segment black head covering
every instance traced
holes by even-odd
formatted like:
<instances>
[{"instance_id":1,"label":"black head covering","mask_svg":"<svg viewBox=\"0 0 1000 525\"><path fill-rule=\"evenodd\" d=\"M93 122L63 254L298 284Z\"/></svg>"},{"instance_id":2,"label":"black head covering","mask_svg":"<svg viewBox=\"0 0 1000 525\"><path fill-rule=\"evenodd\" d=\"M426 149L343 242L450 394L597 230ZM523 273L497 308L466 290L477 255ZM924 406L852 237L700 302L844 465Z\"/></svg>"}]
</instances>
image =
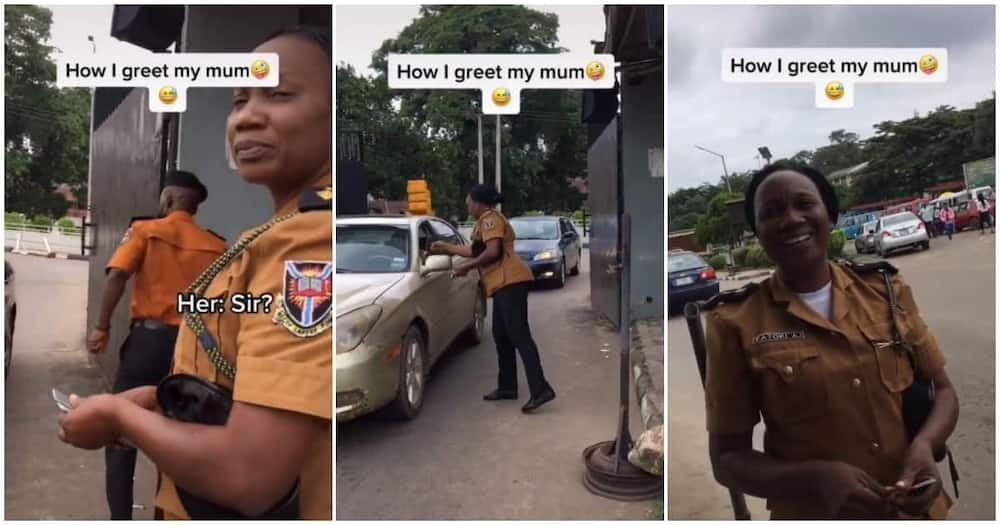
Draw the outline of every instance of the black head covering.
<instances>
[{"instance_id":1,"label":"black head covering","mask_svg":"<svg viewBox=\"0 0 1000 525\"><path fill-rule=\"evenodd\" d=\"M207 189L198 179L193 173L186 171L179 170L168 173L164 186L176 186L195 190L198 195L198 203L203 202L207 197Z\"/></svg>"}]
</instances>

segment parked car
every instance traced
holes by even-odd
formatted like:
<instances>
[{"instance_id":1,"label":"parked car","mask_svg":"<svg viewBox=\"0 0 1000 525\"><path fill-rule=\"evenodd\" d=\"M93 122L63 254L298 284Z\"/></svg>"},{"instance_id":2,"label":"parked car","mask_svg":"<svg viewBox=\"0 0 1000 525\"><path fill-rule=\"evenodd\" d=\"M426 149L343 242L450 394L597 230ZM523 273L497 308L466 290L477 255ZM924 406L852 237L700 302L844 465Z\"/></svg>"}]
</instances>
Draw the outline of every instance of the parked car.
<instances>
[{"instance_id":1,"label":"parked car","mask_svg":"<svg viewBox=\"0 0 1000 525\"><path fill-rule=\"evenodd\" d=\"M13 345L13 340L17 311L15 287L15 273L11 264L6 260L4 261L5 269L4 291L5 301L5 376L9 374L10 367L12 359Z\"/></svg>"},{"instance_id":2,"label":"parked car","mask_svg":"<svg viewBox=\"0 0 1000 525\"><path fill-rule=\"evenodd\" d=\"M879 219L876 237L876 251L880 257L885 257L889 252L912 247L922 247L928 250L930 245L928 234L923 223L917 216L910 212L905 212L886 216Z\"/></svg>"},{"instance_id":3,"label":"parked car","mask_svg":"<svg viewBox=\"0 0 1000 525\"><path fill-rule=\"evenodd\" d=\"M679 311L689 302L705 300L719 293L720 287L715 271L705 260L695 253L687 251L670 251L668 255L668 316Z\"/></svg>"},{"instance_id":4,"label":"parked car","mask_svg":"<svg viewBox=\"0 0 1000 525\"><path fill-rule=\"evenodd\" d=\"M528 264L537 280L551 280L559 287L565 284L567 275L578 275L582 256L582 245L580 236L570 220L561 217L547 216L524 216L510 219L510 223L515 233L515 252Z\"/></svg>"},{"instance_id":5,"label":"parked car","mask_svg":"<svg viewBox=\"0 0 1000 525\"><path fill-rule=\"evenodd\" d=\"M861 231L855 239L855 249L858 254L874 253L876 244L875 237L875 232L878 226L878 220L863 224Z\"/></svg>"},{"instance_id":6,"label":"parked car","mask_svg":"<svg viewBox=\"0 0 1000 525\"><path fill-rule=\"evenodd\" d=\"M445 255L430 255L426 249L436 240L465 245L469 242L447 222L428 216L337 217L336 236L337 304L336 365L337 381L336 410L338 422L350 420L385 407L388 414L398 419L412 419L418 415L424 403L424 392L429 370L451 344L463 334L470 343L479 344L485 328L486 302L479 285L479 274L474 271L463 277L455 277L450 271L462 258Z\"/></svg>"}]
</instances>

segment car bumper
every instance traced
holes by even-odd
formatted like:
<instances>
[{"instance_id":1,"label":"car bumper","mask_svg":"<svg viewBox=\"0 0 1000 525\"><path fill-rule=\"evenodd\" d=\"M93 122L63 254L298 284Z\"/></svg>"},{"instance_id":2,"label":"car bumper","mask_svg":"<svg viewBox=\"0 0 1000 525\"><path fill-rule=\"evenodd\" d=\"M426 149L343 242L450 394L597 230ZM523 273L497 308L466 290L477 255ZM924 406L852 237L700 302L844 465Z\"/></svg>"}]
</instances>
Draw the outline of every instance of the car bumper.
<instances>
[{"instance_id":1,"label":"car bumper","mask_svg":"<svg viewBox=\"0 0 1000 525\"><path fill-rule=\"evenodd\" d=\"M337 380L336 414L337 422L344 422L372 412L384 406L394 398L398 389L399 367L399 344L394 348L375 346L364 342L352 351L335 356Z\"/></svg>"},{"instance_id":2,"label":"car bumper","mask_svg":"<svg viewBox=\"0 0 1000 525\"><path fill-rule=\"evenodd\" d=\"M525 262L531 269L534 275L535 279L560 279L562 259L548 259L546 260L536 261L530 260Z\"/></svg>"},{"instance_id":3,"label":"car bumper","mask_svg":"<svg viewBox=\"0 0 1000 525\"><path fill-rule=\"evenodd\" d=\"M925 230L919 230L918 232L899 237L882 238L881 244L883 251L895 250L924 243L930 241Z\"/></svg>"},{"instance_id":4,"label":"car bumper","mask_svg":"<svg viewBox=\"0 0 1000 525\"><path fill-rule=\"evenodd\" d=\"M696 284L678 289L673 289L669 291L669 303L671 308L680 307L690 302L706 300L719 293L720 289L720 283L716 280Z\"/></svg>"}]
</instances>

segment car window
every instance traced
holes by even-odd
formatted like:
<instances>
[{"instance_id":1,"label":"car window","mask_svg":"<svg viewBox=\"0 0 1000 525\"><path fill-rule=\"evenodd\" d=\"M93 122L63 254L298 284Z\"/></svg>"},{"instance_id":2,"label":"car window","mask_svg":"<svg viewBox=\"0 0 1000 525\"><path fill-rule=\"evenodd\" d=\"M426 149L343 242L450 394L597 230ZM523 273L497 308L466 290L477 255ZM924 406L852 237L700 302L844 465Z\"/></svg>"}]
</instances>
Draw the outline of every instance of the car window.
<instances>
[{"instance_id":1,"label":"car window","mask_svg":"<svg viewBox=\"0 0 1000 525\"><path fill-rule=\"evenodd\" d=\"M674 271L697 268L707 266L703 259L696 255L691 253L687 254L672 255L668 256L668 271Z\"/></svg>"},{"instance_id":2,"label":"car window","mask_svg":"<svg viewBox=\"0 0 1000 525\"><path fill-rule=\"evenodd\" d=\"M438 220L430 220L428 223L435 239L454 244L464 244L463 240L459 233L448 224Z\"/></svg>"},{"instance_id":3,"label":"car window","mask_svg":"<svg viewBox=\"0 0 1000 525\"><path fill-rule=\"evenodd\" d=\"M893 215L892 215L884 219L883 224L886 226L890 226L898 224L917 220L916 216L909 212Z\"/></svg>"},{"instance_id":4,"label":"car window","mask_svg":"<svg viewBox=\"0 0 1000 525\"><path fill-rule=\"evenodd\" d=\"M410 239L408 225L337 225L336 241L337 251L336 260L338 273L399 273L407 271L410 264Z\"/></svg>"},{"instance_id":5,"label":"car window","mask_svg":"<svg viewBox=\"0 0 1000 525\"><path fill-rule=\"evenodd\" d=\"M513 219L510 223L515 232L517 240L539 239L546 240L554 240L560 238L560 228L557 221L551 220L521 220Z\"/></svg>"}]
</instances>

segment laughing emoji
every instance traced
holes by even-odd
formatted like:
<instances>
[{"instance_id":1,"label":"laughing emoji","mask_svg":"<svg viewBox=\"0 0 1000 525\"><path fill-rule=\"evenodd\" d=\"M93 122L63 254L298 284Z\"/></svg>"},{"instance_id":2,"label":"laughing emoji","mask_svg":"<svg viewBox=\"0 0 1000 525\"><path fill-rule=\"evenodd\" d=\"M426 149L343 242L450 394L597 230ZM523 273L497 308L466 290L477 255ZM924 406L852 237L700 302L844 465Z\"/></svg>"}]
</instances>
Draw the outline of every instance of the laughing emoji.
<instances>
[{"instance_id":1,"label":"laughing emoji","mask_svg":"<svg viewBox=\"0 0 1000 525\"><path fill-rule=\"evenodd\" d=\"M269 65L266 61L262 60L257 60L252 63L251 68L251 72L254 77L258 79L263 79L268 76L270 70Z\"/></svg>"},{"instance_id":2,"label":"laughing emoji","mask_svg":"<svg viewBox=\"0 0 1000 525\"><path fill-rule=\"evenodd\" d=\"M838 81L832 81L827 83L825 87L825 93L827 97L831 100L838 100L843 97L845 92L844 87L842 83Z\"/></svg>"},{"instance_id":3,"label":"laughing emoji","mask_svg":"<svg viewBox=\"0 0 1000 525\"><path fill-rule=\"evenodd\" d=\"M506 106L510 102L511 98L510 91L506 88L500 87L502 88L497 88L492 91L492 99L495 105L500 106Z\"/></svg>"},{"instance_id":4,"label":"laughing emoji","mask_svg":"<svg viewBox=\"0 0 1000 525\"><path fill-rule=\"evenodd\" d=\"M168 105L174 103L178 97L176 88L172 86L163 86L159 91L158 95L161 102Z\"/></svg>"},{"instance_id":5,"label":"laughing emoji","mask_svg":"<svg viewBox=\"0 0 1000 525\"><path fill-rule=\"evenodd\" d=\"M604 76L605 72L605 68L602 62L594 61L587 64L585 71L588 78L595 81L600 80Z\"/></svg>"}]
</instances>

